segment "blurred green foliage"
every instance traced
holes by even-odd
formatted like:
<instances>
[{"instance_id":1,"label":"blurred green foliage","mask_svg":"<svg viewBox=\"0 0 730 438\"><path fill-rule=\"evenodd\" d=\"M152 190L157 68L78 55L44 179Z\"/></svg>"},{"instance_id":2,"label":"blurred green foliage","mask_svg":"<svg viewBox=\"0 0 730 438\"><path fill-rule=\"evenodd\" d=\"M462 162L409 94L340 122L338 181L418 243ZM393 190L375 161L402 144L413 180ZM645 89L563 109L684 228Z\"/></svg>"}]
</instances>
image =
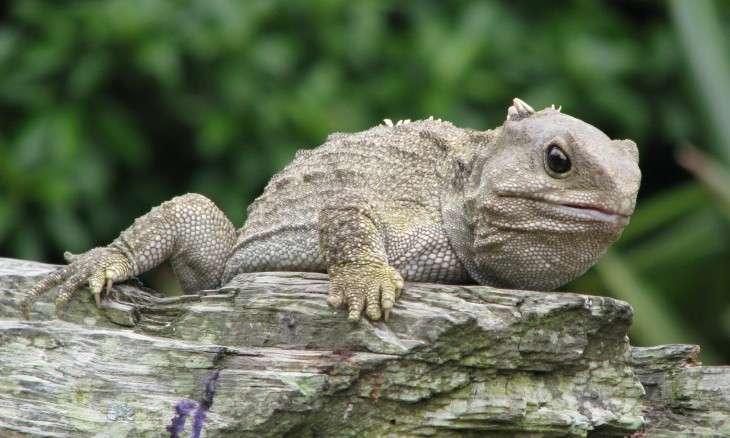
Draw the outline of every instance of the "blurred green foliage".
<instances>
[{"instance_id":1,"label":"blurred green foliage","mask_svg":"<svg viewBox=\"0 0 730 438\"><path fill-rule=\"evenodd\" d=\"M245 207L259 194L270 177L292 159L296 149L319 146L330 132L363 130L385 119L417 119L431 115L481 130L501 125L512 97L519 96L538 109L553 103L618 138L633 138L640 146L644 179L638 209L626 233L600 264L568 288L620 297L636 306L636 323L630 334L635 345L681 342L701 343L706 361L730 363L730 203L714 192L710 184L697 182L673 161L675 147L688 141L716 157L719 172L730 170L728 39L730 35L730 3L709 1L573 1L555 2L422 1L145 0L13 0L0 5L0 255L61 263L63 249L78 252L106 243L153 206L181 193L200 192L215 200L239 227L245 219ZM693 170L700 181L708 181L703 166Z\"/></svg>"}]
</instances>

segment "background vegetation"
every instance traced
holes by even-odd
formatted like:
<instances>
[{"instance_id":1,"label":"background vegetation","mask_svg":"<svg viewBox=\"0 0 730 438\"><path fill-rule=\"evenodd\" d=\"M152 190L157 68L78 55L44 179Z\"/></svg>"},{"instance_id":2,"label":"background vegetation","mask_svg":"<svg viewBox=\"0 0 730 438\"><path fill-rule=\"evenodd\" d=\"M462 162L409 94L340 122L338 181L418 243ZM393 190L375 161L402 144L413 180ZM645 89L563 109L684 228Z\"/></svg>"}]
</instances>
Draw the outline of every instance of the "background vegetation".
<instances>
[{"instance_id":1,"label":"background vegetation","mask_svg":"<svg viewBox=\"0 0 730 438\"><path fill-rule=\"evenodd\" d=\"M615 296L633 303L637 312L631 342L638 345L685 342L702 344L705 363L730 363L730 70L730 3L707 1L567 1L561 2L421 1L147 0L13 0L0 5L0 255L61 263L63 250L78 252L106 243L153 206L181 193L200 192L215 200L239 226L244 223L246 206L261 192L269 177L290 161L298 148L317 147L330 132L362 130L388 119L438 117L481 130L501 125L512 97L519 96L538 109L553 103L597 126L613 137L634 139L640 146L644 177L638 210L623 238L597 266L567 289ZM678 146L695 144L679 154L694 176L679 168L674 157ZM147 279L164 290L167 270Z\"/></svg>"}]
</instances>

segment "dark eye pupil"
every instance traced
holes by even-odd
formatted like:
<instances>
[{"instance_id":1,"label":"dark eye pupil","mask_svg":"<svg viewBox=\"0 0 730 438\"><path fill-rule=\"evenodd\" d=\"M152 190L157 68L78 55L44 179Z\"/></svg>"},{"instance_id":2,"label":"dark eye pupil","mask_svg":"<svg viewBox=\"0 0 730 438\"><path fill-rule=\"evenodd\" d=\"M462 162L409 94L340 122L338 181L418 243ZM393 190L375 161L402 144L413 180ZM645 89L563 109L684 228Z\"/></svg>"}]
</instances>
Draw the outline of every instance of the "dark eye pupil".
<instances>
[{"instance_id":1,"label":"dark eye pupil","mask_svg":"<svg viewBox=\"0 0 730 438\"><path fill-rule=\"evenodd\" d=\"M550 145L547 150L547 154L546 158L547 164L550 170L556 173L561 174L568 172L571 168L571 161L565 153L559 146L555 145Z\"/></svg>"}]
</instances>

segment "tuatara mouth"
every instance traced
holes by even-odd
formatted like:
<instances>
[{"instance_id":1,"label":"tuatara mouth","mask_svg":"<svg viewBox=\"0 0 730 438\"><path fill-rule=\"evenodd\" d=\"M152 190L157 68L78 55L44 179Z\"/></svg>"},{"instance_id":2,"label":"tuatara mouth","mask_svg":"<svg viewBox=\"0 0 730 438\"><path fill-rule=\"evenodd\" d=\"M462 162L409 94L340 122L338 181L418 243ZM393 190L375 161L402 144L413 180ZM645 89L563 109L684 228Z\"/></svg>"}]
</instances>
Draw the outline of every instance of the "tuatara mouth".
<instances>
[{"instance_id":1,"label":"tuatara mouth","mask_svg":"<svg viewBox=\"0 0 730 438\"><path fill-rule=\"evenodd\" d=\"M541 201L555 206L572 214L583 216L589 216L592 218L603 222L628 221L628 215L613 212L594 206L590 206L570 204L564 204L554 203L547 201Z\"/></svg>"},{"instance_id":2,"label":"tuatara mouth","mask_svg":"<svg viewBox=\"0 0 730 438\"><path fill-rule=\"evenodd\" d=\"M616 223L625 225L628 221L631 214L616 210L610 209L593 204L573 202L566 202L566 200L553 196L539 197L509 196L528 200L559 210L561 214L579 219L592 220L608 223Z\"/></svg>"},{"instance_id":3,"label":"tuatara mouth","mask_svg":"<svg viewBox=\"0 0 730 438\"><path fill-rule=\"evenodd\" d=\"M523 196L511 194L503 197L522 199L538 203L560 211L561 214L581 219L590 220L594 220L607 223L618 223L624 225L628 222L632 208L628 202L623 203L621 208L611 209L593 204L576 202L570 202L565 199L561 199L556 196Z\"/></svg>"}]
</instances>

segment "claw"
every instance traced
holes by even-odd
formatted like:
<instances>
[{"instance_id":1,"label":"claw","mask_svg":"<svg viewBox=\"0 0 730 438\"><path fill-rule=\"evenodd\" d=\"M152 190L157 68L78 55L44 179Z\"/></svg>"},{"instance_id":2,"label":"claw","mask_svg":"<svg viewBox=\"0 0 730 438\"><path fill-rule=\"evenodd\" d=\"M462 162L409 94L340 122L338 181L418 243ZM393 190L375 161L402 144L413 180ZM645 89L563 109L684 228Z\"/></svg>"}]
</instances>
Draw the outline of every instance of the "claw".
<instances>
[{"instance_id":1,"label":"claw","mask_svg":"<svg viewBox=\"0 0 730 438\"><path fill-rule=\"evenodd\" d=\"M383 312L383 318L385 322L388 322L390 311L390 309L384 309Z\"/></svg>"},{"instance_id":2,"label":"claw","mask_svg":"<svg viewBox=\"0 0 730 438\"><path fill-rule=\"evenodd\" d=\"M100 308L101 306L101 287L98 291L94 291L94 295L97 307ZM106 286L106 295L109 296L113 283L112 279L107 279Z\"/></svg>"}]
</instances>

